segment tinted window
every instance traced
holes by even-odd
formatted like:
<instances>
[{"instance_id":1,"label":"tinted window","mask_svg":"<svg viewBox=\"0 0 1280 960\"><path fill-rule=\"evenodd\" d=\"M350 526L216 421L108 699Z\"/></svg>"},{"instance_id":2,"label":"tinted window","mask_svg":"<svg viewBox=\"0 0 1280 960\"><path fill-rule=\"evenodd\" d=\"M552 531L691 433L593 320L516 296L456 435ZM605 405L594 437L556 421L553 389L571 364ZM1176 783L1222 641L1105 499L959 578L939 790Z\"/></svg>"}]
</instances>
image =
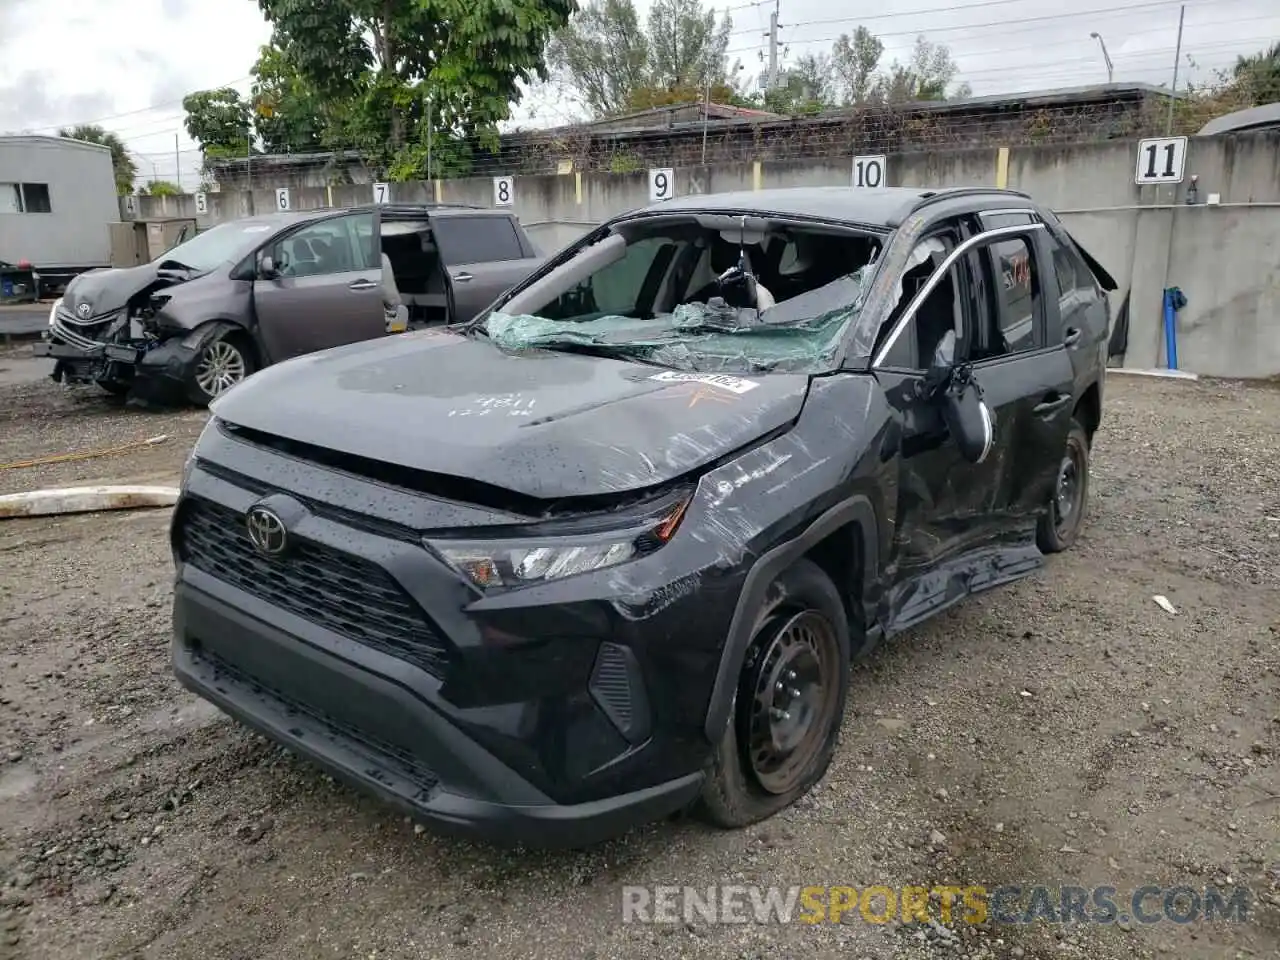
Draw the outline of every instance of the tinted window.
<instances>
[{"instance_id":1,"label":"tinted window","mask_svg":"<svg viewBox=\"0 0 1280 960\"><path fill-rule=\"evenodd\" d=\"M22 183L23 207L25 213L52 213L49 190L47 184Z\"/></svg>"},{"instance_id":2,"label":"tinted window","mask_svg":"<svg viewBox=\"0 0 1280 960\"><path fill-rule=\"evenodd\" d=\"M996 284L995 296L999 299L1001 308L997 313L997 342L992 345L997 353L1009 353L1029 350L1035 347L1035 319L1040 297L1040 283L1031 249L1026 238L1017 238L993 243L989 247Z\"/></svg>"},{"instance_id":3,"label":"tinted window","mask_svg":"<svg viewBox=\"0 0 1280 960\"><path fill-rule=\"evenodd\" d=\"M523 254L514 226L509 218L497 216L480 217L442 217L435 221L435 227L438 245L446 261L451 264L462 264L521 259Z\"/></svg>"},{"instance_id":4,"label":"tinted window","mask_svg":"<svg viewBox=\"0 0 1280 960\"><path fill-rule=\"evenodd\" d=\"M1082 297L1092 297L1096 292L1096 284L1091 271L1077 252L1068 245L1060 242L1049 233L1047 237L1052 252L1055 269L1059 282L1060 296L1065 300L1074 293Z\"/></svg>"},{"instance_id":5,"label":"tinted window","mask_svg":"<svg viewBox=\"0 0 1280 960\"><path fill-rule=\"evenodd\" d=\"M276 243L274 255L282 276L301 277L342 273L365 269L366 258L369 254L367 239L362 242L356 221L371 218L371 213L326 220L303 227Z\"/></svg>"},{"instance_id":6,"label":"tinted window","mask_svg":"<svg viewBox=\"0 0 1280 960\"><path fill-rule=\"evenodd\" d=\"M602 268L539 312L539 316L557 320L586 319L604 315L633 316L653 310L653 303L640 303L649 276L655 275L655 264L661 255L660 271L666 271L677 248L676 242L664 237L651 237L629 244L623 258ZM652 288L645 297L646 301L658 292Z\"/></svg>"}]
</instances>

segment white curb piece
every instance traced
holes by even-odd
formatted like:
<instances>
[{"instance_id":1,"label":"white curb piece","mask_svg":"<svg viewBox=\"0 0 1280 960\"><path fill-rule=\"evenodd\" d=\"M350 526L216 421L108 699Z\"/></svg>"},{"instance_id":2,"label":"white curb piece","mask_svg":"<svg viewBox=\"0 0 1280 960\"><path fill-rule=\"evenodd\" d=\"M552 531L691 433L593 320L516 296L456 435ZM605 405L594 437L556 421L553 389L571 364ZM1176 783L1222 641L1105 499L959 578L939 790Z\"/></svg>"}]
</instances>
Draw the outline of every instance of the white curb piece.
<instances>
[{"instance_id":1,"label":"white curb piece","mask_svg":"<svg viewBox=\"0 0 1280 960\"><path fill-rule=\"evenodd\" d=\"M0 519L43 516L127 509L166 507L175 505L181 491L174 487L118 485L49 489L0 496Z\"/></svg>"},{"instance_id":2,"label":"white curb piece","mask_svg":"<svg viewBox=\"0 0 1280 960\"><path fill-rule=\"evenodd\" d=\"M1199 380L1197 374L1181 370L1159 369L1147 369L1116 367L1106 369L1106 375L1117 374L1186 380L1193 381Z\"/></svg>"}]
</instances>

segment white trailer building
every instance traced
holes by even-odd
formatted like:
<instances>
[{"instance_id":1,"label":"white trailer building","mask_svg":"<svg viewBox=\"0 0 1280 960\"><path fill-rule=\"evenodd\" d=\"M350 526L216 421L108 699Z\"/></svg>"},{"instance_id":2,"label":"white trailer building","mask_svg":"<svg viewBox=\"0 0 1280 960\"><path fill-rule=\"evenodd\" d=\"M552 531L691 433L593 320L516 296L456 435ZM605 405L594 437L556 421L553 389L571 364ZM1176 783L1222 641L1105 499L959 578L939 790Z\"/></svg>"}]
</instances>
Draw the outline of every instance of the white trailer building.
<instances>
[{"instance_id":1,"label":"white trailer building","mask_svg":"<svg viewBox=\"0 0 1280 960\"><path fill-rule=\"evenodd\" d=\"M52 136L17 135L0 137L0 260L11 263L30 262L45 284L60 285L72 276L87 269L111 266L110 224L121 221L110 149L104 146Z\"/></svg>"}]
</instances>

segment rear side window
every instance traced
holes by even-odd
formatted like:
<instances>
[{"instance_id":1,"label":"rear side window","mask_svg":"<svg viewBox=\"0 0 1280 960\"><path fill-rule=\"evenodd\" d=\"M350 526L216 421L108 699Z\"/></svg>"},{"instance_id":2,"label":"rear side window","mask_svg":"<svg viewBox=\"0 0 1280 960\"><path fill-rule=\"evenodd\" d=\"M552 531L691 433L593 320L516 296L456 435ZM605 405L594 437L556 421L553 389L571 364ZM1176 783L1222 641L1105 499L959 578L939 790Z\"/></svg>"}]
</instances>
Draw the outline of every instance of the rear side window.
<instances>
[{"instance_id":1,"label":"rear side window","mask_svg":"<svg viewBox=\"0 0 1280 960\"><path fill-rule=\"evenodd\" d=\"M1013 353L1035 349L1036 344L1035 319L1041 296L1041 285L1032 251L1026 239L1020 237L992 243L989 248L996 284L996 295L1000 302L1000 309L997 314L1000 339L1004 342L993 345L1004 348L998 352Z\"/></svg>"},{"instance_id":2,"label":"rear side window","mask_svg":"<svg viewBox=\"0 0 1280 960\"><path fill-rule=\"evenodd\" d=\"M1097 285L1091 270L1076 251L1070 245L1058 241L1051 233L1047 235L1059 281L1060 295L1064 300L1075 294L1081 297L1092 297L1097 291Z\"/></svg>"},{"instance_id":3,"label":"rear side window","mask_svg":"<svg viewBox=\"0 0 1280 960\"><path fill-rule=\"evenodd\" d=\"M445 261L450 264L463 264L522 259L524 255L515 228L510 218L498 216L474 217L440 217L435 223L438 245Z\"/></svg>"}]
</instances>

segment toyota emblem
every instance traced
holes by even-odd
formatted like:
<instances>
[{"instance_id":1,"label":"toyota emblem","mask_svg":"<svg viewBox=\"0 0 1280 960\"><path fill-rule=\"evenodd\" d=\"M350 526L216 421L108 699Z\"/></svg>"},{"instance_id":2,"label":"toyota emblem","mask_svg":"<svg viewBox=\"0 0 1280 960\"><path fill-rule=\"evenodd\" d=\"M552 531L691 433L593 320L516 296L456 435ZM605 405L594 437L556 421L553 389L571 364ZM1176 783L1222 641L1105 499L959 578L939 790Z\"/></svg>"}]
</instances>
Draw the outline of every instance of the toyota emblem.
<instances>
[{"instance_id":1,"label":"toyota emblem","mask_svg":"<svg viewBox=\"0 0 1280 960\"><path fill-rule=\"evenodd\" d=\"M85 319L89 318L92 312L91 304L83 303L77 307L77 314L81 319Z\"/></svg>"},{"instance_id":2,"label":"toyota emblem","mask_svg":"<svg viewBox=\"0 0 1280 960\"><path fill-rule=\"evenodd\" d=\"M249 538L254 547L262 554L268 556L277 556L285 551L288 541L288 535L284 524L278 515L269 509L259 505L250 508L246 515L246 527Z\"/></svg>"}]
</instances>

